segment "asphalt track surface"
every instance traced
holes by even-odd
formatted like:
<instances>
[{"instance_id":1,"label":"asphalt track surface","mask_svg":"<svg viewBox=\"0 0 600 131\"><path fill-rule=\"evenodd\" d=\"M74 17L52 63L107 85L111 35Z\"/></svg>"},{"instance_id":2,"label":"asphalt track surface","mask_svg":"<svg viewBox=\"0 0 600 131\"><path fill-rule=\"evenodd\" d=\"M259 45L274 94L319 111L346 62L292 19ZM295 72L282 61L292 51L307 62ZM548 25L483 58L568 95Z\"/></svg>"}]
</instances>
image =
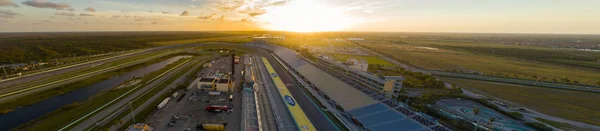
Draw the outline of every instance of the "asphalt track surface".
<instances>
[{"instance_id":1,"label":"asphalt track surface","mask_svg":"<svg viewBox=\"0 0 600 131\"><path fill-rule=\"evenodd\" d=\"M296 81L292 77L287 70L284 69L281 64L272 57L269 52L261 49L256 49L256 53L268 59L271 64L279 76L281 80L285 83L288 89L297 102L300 103L302 109L308 117L317 130L326 131L333 131L338 130L328 119L325 115L320 112L321 108L316 106L312 102L308 96L304 92ZM282 108L284 107L279 107Z\"/></svg>"}]
</instances>

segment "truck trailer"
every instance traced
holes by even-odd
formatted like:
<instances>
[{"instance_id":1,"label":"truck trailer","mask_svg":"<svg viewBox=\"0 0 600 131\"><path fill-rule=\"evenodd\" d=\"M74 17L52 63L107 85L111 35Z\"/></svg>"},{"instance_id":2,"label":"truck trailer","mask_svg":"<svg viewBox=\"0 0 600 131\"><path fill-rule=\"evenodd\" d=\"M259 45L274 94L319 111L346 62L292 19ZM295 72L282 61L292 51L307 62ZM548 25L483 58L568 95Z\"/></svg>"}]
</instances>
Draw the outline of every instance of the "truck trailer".
<instances>
[{"instance_id":1,"label":"truck trailer","mask_svg":"<svg viewBox=\"0 0 600 131\"><path fill-rule=\"evenodd\" d=\"M157 107L159 109L161 109L163 107L169 102L171 98L169 97L168 97L165 99L160 103L159 104Z\"/></svg>"}]
</instances>

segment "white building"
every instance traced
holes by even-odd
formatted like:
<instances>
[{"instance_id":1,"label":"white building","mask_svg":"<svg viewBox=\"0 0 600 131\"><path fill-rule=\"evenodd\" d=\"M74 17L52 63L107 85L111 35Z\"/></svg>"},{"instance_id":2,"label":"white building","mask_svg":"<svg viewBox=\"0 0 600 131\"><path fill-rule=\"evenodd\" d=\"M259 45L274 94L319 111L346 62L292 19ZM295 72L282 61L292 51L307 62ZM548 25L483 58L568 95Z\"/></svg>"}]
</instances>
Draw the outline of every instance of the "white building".
<instances>
[{"instance_id":1,"label":"white building","mask_svg":"<svg viewBox=\"0 0 600 131\"><path fill-rule=\"evenodd\" d=\"M346 62L344 63L347 65L352 68L365 72L367 72L368 67L368 63L367 61L362 59L348 58Z\"/></svg>"}]
</instances>

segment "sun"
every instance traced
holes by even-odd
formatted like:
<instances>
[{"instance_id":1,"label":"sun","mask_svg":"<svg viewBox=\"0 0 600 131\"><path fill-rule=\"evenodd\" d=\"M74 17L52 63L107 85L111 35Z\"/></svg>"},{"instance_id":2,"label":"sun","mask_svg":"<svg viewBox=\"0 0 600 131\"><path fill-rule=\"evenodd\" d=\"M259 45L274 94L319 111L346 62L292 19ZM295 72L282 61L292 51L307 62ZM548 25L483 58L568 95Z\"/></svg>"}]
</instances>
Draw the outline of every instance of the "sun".
<instances>
[{"instance_id":1,"label":"sun","mask_svg":"<svg viewBox=\"0 0 600 131\"><path fill-rule=\"evenodd\" d=\"M284 31L299 32L312 32L335 31L339 31L347 28L357 21L350 17L344 14L342 10L338 9L339 8L328 7L316 1L310 0L299 0L297 1L293 1L282 6L271 9L265 15L259 16L257 20L262 22L261 26L270 30Z\"/></svg>"}]
</instances>

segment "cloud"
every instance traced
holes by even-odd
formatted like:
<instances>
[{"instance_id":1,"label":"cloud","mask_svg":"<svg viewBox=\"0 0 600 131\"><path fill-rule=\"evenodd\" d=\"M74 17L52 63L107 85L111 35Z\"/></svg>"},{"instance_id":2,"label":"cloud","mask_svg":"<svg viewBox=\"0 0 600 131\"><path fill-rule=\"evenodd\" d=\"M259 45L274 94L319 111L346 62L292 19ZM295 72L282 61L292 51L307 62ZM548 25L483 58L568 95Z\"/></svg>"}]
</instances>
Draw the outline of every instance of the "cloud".
<instances>
[{"instance_id":1,"label":"cloud","mask_svg":"<svg viewBox=\"0 0 600 131\"><path fill-rule=\"evenodd\" d=\"M183 12L179 15L182 16L189 16L189 12L187 10Z\"/></svg>"},{"instance_id":2,"label":"cloud","mask_svg":"<svg viewBox=\"0 0 600 131\"><path fill-rule=\"evenodd\" d=\"M253 12L247 13L247 15L253 17L265 14L267 12L265 11L256 11L258 12Z\"/></svg>"},{"instance_id":3,"label":"cloud","mask_svg":"<svg viewBox=\"0 0 600 131\"><path fill-rule=\"evenodd\" d=\"M90 7L86 8L85 7L84 11L91 12L96 12L96 10L94 8Z\"/></svg>"},{"instance_id":4,"label":"cloud","mask_svg":"<svg viewBox=\"0 0 600 131\"><path fill-rule=\"evenodd\" d=\"M23 1L22 4L34 7L41 8L50 8L58 10L61 10L71 8L71 6L69 4L65 3L58 3L48 2L44 0L26 0L28 1Z\"/></svg>"},{"instance_id":5,"label":"cloud","mask_svg":"<svg viewBox=\"0 0 600 131\"><path fill-rule=\"evenodd\" d=\"M59 13L55 13L55 15L68 16L75 16L75 14L74 13L66 12L63 12Z\"/></svg>"},{"instance_id":6,"label":"cloud","mask_svg":"<svg viewBox=\"0 0 600 131\"><path fill-rule=\"evenodd\" d=\"M213 7L216 7L216 9L224 12L234 11L234 10L243 6L244 4L244 2L242 1L233 1L231 2L224 2L218 3Z\"/></svg>"},{"instance_id":7,"label":"cloud","mask_svg":"<svg viewBox=\"0 0 600 131\"><path fill-rule=\"evenodd\" d=\"M96 16L92 14L83 13L80 13L80 16Z\"/></svg>"},{"instance_id":8,"label":"cloud","mask_svg":"<svg viewBox=\"0 0 600 131\"><path fill-rule=\"evenodd\" d=\"M12 12L8 10L0 10L0 18L14 18L16 16L21 15L18 13Z\"/></svg>"},{"instance_id":9,"label":"cloud","mask_svg":"<svg viewBox=\"0 0 600 131\"><path fill-rule=\"evenodd\" d=\"M239 21L241 22L252 22L252 20L250 19L244 18Z\"/></svg>"},{"instance_id":10,"label":"cloud","mask_svg":"<svg viewBox=\"0 0 600 131\"><path fill-rule=\"evenodd\" d=\"M225 16L223 15L219 16L221 17L214 19L220 21L221 22L225 21Z\"/></svg>"},{"instance_id":11,"label":"cloud","mask_svg":"<svg viewBox=\"0 0 600 131\"><path fill-rule=\"evenodd\" d=\"M209 19L213 18L216 14L217 13L213 13L208 15L203 16L199 16L196 18L201 19Z\"/></svg>"},{"instance_id":12,"label":"cloud","mask_svg":"<svg viewBox=\"0 0 600 131\"><path fill-rule=\"evenodd\" d=\"M20 7L18 5L10 0L0 0L0 7L6 7L10 6L15 7Z\"/></svg>"},{"instance_id":13,"label":"cloud","mask_svg":"<svg viewBox=\"0 0 600 131\"><path fill-rule=\"evenodd\" d=\"M272 1L264 0L262 1L257 1L244 3L244 4L240 6L235 9L236 12L239 13L247 15L251 17L259 16L265 14L266 14L270 7L271 8L272 8L276 6L280 6L284 5L289 1L283 0L278 0Z\"/></svg>"},{"instance_id":14,"label":"cloud","mask_svg":"<svg viewBox=\"0 0 600 131\"><path fill-rule=\"evenodd\" d=\"M283 0L281 1L272 1L266 4L266 6L279 6L283 5L289 1Z\"/></svg>"}]
</instances>

